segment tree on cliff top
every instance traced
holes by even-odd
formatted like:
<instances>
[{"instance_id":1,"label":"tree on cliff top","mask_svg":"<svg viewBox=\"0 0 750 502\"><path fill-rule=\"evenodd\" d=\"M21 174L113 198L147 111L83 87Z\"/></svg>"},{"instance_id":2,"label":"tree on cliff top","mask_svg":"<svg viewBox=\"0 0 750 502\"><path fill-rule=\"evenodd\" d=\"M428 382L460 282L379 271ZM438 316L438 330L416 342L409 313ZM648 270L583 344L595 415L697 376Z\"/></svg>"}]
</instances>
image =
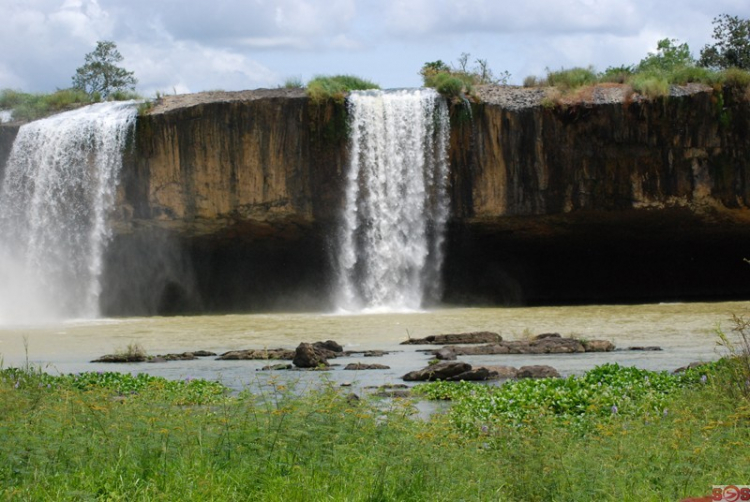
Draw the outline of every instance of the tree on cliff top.
<instances>
[{"instance_id":1,"label":"tree on cliff top","mask_svg":"<svg viewBox=\"0 0 750 502\"><path fill-rule=\"evenodd\" d=\"M678 40L666 38L658 41L657 46L657 51L654 53L650 53L637 65L637 71L647 73L647 72L656 73L662 72L669 73L681 68L694 66L694 60L691 55L689 47L687 43L677 44Z\"/></svg>"},{"instance_id":2,"label":"tree on cliff top","mask_svg":"<svg viewBox=\"0 0 750 502\"><path fill-rule=\"evenodd\" d=\"M714 27L713 38L716 42L712 45L707 45L702 49L699 64L705 67L723 69L734 67L750 71L750 20L743 20L736 16L731 16L727 14L722 14L713 20Z\"/></svg>"},{"instance_id":3,"label":"tree on cliff top","mask_svg":"<svg viewBox=\"0 0 750 502\"><path fill-rule=\"evenodd\" d=\"M116 65L123 60L123 56L118 51L114 42L108 41L98 41L95 50L85 55L85 64L77 69L73 79L73 88L84 91L92 98L107 98L115 92L121 92L127 89L134 90L137 80L132 72Z\"/></svg>"}]
</instances>

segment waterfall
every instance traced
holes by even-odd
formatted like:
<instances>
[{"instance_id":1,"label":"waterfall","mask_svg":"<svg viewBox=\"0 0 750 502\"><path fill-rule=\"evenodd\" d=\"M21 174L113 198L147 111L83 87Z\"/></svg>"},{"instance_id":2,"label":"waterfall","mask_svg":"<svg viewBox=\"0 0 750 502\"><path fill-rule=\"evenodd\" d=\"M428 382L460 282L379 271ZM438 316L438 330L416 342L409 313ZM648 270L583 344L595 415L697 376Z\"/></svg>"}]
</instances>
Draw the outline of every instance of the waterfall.
<instances>
[{"instance_id":1,"label":"waterfall","mask_svg":"<svg viewBox=\"0 0 750 502\"><path fill-rule=\"evenodd\" d=\"M0 193L0 324L21 323L65 318L96 317L99 313L100 277L103 266L103 254L111 233L108 224L109 214L114 205L124 146L136 116L136 104L132 101L96 104L26 124L20 128L7 163Z\"/></svg>"},{"instance_id":2,"label":"waterfall","mask_svg":"<svg viewBox=\"0 0 750 502\"><path fill-rule=\"evenodd\" d=\"M441 294L440 272L443 256L444 230L449 211L446 186L447 176L448 111L445 101L432 89L352 92L347 101L350 119L350 161L346 184L345 203L337 252L338 284L337 305L340 310L395 311L420 309L425 301L438 300Z\"/></svg>"}]
</instances>

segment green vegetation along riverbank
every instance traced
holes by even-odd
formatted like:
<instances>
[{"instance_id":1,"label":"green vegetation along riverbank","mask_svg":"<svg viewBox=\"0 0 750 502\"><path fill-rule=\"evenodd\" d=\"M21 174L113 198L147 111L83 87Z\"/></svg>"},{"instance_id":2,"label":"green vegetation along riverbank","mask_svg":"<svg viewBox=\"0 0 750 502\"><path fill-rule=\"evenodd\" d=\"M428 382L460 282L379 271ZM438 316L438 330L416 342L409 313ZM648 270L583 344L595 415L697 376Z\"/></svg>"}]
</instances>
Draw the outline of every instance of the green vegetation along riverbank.
<instances>
[{"instance_id":1,"label":"green vegetation along riverbank","mask_svg":"<svg viewBox=\"0 0 750 502\"><path fill-rule=\"evenodd\" d=\"M677 375L607 365L570 379L517 382L498 387L441 383L424 385L416 392L425 398L454 400L451 409L426 421L414 418L413 401L359 398L331 385L300 396L279 384L260 394L228 394L219 383L201 380L177 381L115 373L91 373L54 377L32 369L4 369L0 374L0 498L6 500L415 500L670 500L710 494L712 484L749 483L750 404L738 383L733 361L724 360Z\"/></svg>"}]
</instances>

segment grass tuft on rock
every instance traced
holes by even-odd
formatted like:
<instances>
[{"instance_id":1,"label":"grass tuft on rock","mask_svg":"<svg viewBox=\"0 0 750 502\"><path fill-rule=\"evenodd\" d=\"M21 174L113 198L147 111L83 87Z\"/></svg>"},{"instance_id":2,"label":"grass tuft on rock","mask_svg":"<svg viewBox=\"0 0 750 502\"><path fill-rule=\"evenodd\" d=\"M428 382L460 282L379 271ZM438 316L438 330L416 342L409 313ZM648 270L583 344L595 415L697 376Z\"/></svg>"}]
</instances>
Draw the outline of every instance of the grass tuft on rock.
<instances>
[{"instance_id":1,"label":"grass tuft on rock","mask_svg":"<svg viewBox=\"0 0 750 502\"><path fill-rule=\"evenodd\" d=\"M380 87L375 83L359 77L351 75L337 75L333 76L318 76L309 81L307 85L307 94L315 104L330 100L343 103L347 93L351 91L360 90L379 89Z\"/></svg>"}]
</instances>

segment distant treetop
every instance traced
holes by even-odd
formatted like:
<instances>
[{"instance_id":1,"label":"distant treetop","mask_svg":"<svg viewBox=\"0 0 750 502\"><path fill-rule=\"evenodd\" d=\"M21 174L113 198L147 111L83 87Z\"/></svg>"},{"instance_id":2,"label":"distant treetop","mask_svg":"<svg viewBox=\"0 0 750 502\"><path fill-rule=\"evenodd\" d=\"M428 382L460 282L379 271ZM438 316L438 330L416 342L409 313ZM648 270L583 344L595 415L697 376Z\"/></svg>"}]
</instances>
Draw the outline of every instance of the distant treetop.
<instances>
[{"instance_id":1,"label":"distant treetop","mask_svg":"<svg viewBox=\"0 0 750 502\"><path fill-rule=\"evenodd\" d=\"M72 78L74 88L85 92L94 100L99 97L106 100L111 94L127 90L134 90L137 80L133 73L116 65L124 59L112 41L98 41L94 51L85 55L85 64L77 69L75 74Z\"/></svg>"},{"instance_id":2,"label":"distant treetop","mask_svg":"<svg viewBox=\"0 0 750 502\"><path fill-rule=\"evenodd\" d=\"M726 14L721 14L713 20L714 27L713 34L714 44L705 46L701 51L699 62L701 66L717 69L725 69L733 67L750 71L750 21Z\"/></svg>"}]
</instances>

